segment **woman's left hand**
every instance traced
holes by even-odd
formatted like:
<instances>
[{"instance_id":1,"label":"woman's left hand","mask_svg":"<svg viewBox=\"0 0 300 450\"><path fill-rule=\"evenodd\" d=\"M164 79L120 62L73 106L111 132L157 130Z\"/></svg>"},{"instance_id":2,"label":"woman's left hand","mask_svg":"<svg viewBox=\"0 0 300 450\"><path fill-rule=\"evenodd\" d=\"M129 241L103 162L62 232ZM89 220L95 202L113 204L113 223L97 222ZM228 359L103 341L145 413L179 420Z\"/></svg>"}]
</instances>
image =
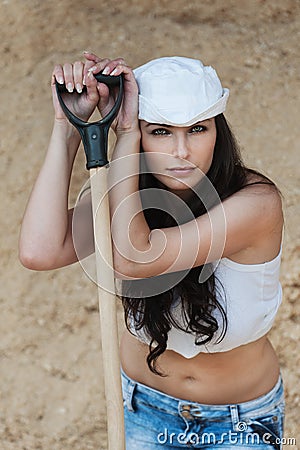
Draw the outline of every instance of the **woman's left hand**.
<instances>
[{"instance_id":1,"label":"woman's left hand","mask_svg":"<svg viewBox=\"0 0 300 450\"><path fill-rule=\"evenodd\" d=\"M89 62L86 66L86 71L85 76L92 76L100 72L101 72L105 75L117 76L122 74L124 81L124 91L123 100L118 114L112 125L113 129L117 135L139 131L138 114L138 88L132 69L126 65L122 58L118 58L113 60L105 59L101 59L92 53L85 52L84 55ZM106 116L112 108L116 100L117 93L115 89L109 89L104 83L97 83L97 88L99 93L100 99L98 104L98 108L102 117ZM92 64L93 63L92 68L88 66Z\"/></svg>"}]
</instances>

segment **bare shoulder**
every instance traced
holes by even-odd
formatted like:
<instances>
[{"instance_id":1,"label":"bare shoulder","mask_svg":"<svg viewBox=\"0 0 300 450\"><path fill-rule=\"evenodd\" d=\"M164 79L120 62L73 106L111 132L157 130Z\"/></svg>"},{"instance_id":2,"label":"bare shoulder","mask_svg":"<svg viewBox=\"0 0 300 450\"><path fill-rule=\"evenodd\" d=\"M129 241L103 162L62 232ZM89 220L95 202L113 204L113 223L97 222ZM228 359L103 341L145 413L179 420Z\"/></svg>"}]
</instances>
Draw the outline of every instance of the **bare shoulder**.
<instances>
[{"instance_id":1,"label":"bare shoulder","mask_svg":"<svg viewBox=\"0 0 300 450\"><path fill-rule=\"evenodd\" d=\"M250 202L254 204L264 215L263 219L271 224L273 220L282 219L282 201L281 194L277 186L266 178L259 174L249 172L248 176L247 181L243 189L235 194L238 198L239 196L245 200L248 198Z\"/></svg>"},{"instance_id":2,"label":"bare shoulder","mask_svg":"<svg viewBox=\"0 0 300 450\"><path fill-rule=\"evenodd\" d=\"M277 255L281 247L284 218L283 217L282 200L280 192L277 187L269 182L262 176L250 173L246 184L244 188L233 195L231 199L236 208L240 208L240 214L248 218L248 228L247 232L250 238L247 246L246 246L239 251L228 256L237 262L248 264L260 263L271 260Z\"/></svg>"}]
</instances>

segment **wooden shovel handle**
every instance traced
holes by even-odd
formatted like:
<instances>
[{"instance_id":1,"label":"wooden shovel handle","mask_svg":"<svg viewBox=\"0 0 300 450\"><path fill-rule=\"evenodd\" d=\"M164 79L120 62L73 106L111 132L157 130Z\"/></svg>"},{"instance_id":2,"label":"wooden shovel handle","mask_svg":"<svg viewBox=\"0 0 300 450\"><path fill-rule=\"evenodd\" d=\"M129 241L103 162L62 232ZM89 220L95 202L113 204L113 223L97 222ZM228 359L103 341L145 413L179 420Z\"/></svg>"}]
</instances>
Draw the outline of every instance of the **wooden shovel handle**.
<instances>
[{"instance_id":1,"label":"wooden shovel handle","mask_svg":"<svg viewBox=\"0 0 300 450\"><path fill-rule=\"evenodd\" d=\"M109 207L107 191L107 167L90 169L91 190L94 222L95 249L96 257L98 288L100 321L105 392L106 400L107 416L108 450L125 450L124 423L123 403L121 383L117 318L117 309L115 291L112 250Z\"/></svg>"}]
</instances>

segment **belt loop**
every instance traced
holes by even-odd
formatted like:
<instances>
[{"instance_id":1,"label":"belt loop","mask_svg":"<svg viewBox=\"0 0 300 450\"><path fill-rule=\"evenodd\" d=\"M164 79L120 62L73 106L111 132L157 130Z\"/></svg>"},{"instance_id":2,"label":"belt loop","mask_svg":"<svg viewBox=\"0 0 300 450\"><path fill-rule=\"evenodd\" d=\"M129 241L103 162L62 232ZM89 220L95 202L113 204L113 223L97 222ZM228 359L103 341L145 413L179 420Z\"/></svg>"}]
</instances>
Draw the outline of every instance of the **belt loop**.
<instances>
[{"instance_id":1,"label":"belt loop","mask_svg":"<svg viewBox=\"0 0 300 450\"><path fill-rule=\"evenodd\" d=\"M136 386L136 382L132 380L129 380L128 383L126 391L125 398L126 405L129 411L134 412L133 403L133 398L134 390Z\"/></svg>"},{"instance_id":2,"label":"belt loop","mask_svg":"<svg viewBox=\"0 0 300 450\"><path fill-rule=\"evenodd\" d=\"M241 431L239 427L239 416L238 409L237 405L230 405L231 419L232 419L233 429L235 431Z\"/></svg>"}]
</instances>

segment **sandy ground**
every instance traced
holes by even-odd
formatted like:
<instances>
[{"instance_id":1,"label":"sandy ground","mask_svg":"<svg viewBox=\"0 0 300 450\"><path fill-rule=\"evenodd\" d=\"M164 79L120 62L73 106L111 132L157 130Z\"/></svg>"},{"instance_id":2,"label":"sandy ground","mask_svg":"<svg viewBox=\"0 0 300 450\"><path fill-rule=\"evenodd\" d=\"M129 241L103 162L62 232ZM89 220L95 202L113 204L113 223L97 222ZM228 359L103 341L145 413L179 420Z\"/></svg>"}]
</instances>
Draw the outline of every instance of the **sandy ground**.
<instances>
[{"instance_id":1,"label":"sandy ground","mask_svg":"<svg viewBox=\"0 0 300 450\"><path fill-rule=\"evenodd\" d=\"M232 89L227 115L239 139L246 161L274 179L283 193L286 222L281 279L284 291L283 303L270 337L278 352L285 382L287 403L286 438L296 438L300 449L299 346L300 331L299 276L300 269L299 190L299 88L300 84L299 43L300 3L296 0L212 0L205 2L177 0L135 0L69 1L2 0L0 4L1 68L1 162L0 169L1 191L1 243L0 400L0 450L73 450L106 449L106 433L101 354L96 289L83 272L79 264L56 271L39 273L27 270L20 265L17 255L18 234L23 211L33 183L43 160L52 124L52 110L49 83L53 63L77 60L85 49L93 50L100 55L112 57L122 56L134 67L154 57L173 55L196 57L216 67L224 85ZM83 154L81 151L75 166L70 201L72 205L87 176ZM287 445L283 448L297 449L297 445Z\"/></svg>"}]
</instances>

